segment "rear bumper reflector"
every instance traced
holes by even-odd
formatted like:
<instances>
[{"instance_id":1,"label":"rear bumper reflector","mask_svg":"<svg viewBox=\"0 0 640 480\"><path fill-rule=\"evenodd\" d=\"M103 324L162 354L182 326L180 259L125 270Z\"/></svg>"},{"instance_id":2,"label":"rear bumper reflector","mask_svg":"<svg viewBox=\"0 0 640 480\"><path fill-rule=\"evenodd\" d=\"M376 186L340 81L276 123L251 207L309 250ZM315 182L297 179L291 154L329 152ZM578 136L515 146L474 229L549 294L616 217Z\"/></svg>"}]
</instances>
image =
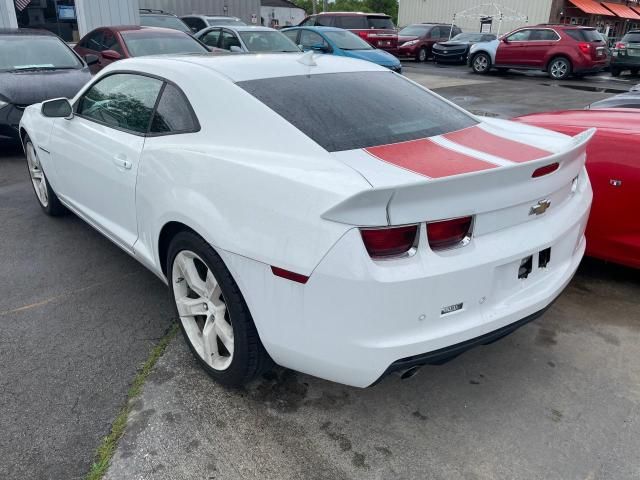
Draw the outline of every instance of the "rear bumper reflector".
<instances>
[{"instance_id":1,"label":"rear bumper reflector","mask_svg":"<svg viewBox=\"0 0 640 480\"><path fill-rule=\"evenodd\" d=\"M306 284L310 277L304 275L293 272L277 267L271 266L272 273L276 276L290 280L302 284Z\"/></svg>"}]
</instances>

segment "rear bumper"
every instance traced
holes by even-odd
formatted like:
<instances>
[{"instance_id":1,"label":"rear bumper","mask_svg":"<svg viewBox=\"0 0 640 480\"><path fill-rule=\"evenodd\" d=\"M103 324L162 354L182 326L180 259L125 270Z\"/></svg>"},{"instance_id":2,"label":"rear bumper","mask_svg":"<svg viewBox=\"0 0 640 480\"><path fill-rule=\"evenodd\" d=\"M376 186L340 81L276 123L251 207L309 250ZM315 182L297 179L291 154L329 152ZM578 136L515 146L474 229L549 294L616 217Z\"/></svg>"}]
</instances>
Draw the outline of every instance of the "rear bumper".
<instances>
[{"instance_id":1,"label":"rear bumper","mask_svg":"<svg viewBox=\"0 0 640 480\"><path fill-rule=\"evenodd\" d=\"M366 253L358 229L349 230L327 254L304 285L273 276L269 266L237 255L221 252L223 258L243 292L264 346L277 364L343 384L365 387L375 383L384 373L411 363L438 359L450 348L455 354L509 332L539 314L561 293L574 274L583 256L586 244L584 235L592 198L591 188L585 174L578 193L565 204L541 217L513 227L479 235L463 248L437 253L429 250L424 223L415 255L397 260L372 261ZM517 279L522 258L533 256L533 270L527 279ZM538 266L538 252L551 246L551 261L546 268ZM460 310L443 314L445 307L462 304Z\"/></svg>"},{"instance_id":2,"label":"rear bumper","mask_svg":"<svg viewBox=\"0 0 640 480\"><path fill-rule=\"evenodd\" d=\"M601 72L608 68L610 64L610 60L611 59L607 58L597 62L590 61L586 61L583 63L574 63L573 73L596 73Z\"/></svg>"},{"instance_id":3,"label":"rear bumper","mask_svg":"<svg viewBox=\"0 0 640 480\"><path fill-rule=\"evenodd\" d=\"M631 68L640 68L640 56L636 57L622 56L614 56L611 60L611 66Z\"/></svg>"}]
</instances>

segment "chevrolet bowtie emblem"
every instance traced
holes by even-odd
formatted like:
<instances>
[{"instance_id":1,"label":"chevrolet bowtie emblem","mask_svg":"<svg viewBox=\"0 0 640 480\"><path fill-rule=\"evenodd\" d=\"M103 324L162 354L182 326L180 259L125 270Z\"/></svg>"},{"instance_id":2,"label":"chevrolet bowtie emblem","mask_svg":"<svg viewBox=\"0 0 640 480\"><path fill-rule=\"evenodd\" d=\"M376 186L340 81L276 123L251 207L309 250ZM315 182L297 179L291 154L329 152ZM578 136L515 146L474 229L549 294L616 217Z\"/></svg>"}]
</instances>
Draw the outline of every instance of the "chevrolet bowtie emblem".
<instances>
[{"instance_id":1,"label":"chevrolet bowtie emblem","mask_svg":"<svg viewBox=\"0 0 640 480\"><path fill-rule=\"evenodd\" d=\"M546 212L546 210L550 207L551 203L549 200L541 200L530 208L529 215L540 215Z\"/></svg>"}]
</instances>

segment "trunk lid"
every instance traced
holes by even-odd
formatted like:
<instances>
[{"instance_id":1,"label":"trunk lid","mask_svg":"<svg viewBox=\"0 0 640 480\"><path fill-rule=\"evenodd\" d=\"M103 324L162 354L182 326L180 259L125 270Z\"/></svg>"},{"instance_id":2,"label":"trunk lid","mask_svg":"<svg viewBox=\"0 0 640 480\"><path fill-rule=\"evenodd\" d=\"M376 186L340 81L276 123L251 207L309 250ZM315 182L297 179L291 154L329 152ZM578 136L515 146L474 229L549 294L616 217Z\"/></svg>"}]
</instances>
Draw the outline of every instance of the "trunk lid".
<instances>
[{"instance_id":1,"label":"trunk lid","mask_svg":"<svg viewBox=\"0 0 640 480\"><path fill-rule=\"evenodd\" d=\"M364 149L336 152L332 154L364 176L373 188L345 200L325 213L322 218L359 226L401 225L474 215L476 219L474 234L487 233L538 218L544 211L559 208L570 198L575 180L584 168L586 146L595 129L571 137L506 121L490 120L478 125L440 136ZM537 178L531 177L538 168L554 164L559 165L553 172ZM541 213L530 213L539 201L547 205Z\"/></svg>"}]
</instances>

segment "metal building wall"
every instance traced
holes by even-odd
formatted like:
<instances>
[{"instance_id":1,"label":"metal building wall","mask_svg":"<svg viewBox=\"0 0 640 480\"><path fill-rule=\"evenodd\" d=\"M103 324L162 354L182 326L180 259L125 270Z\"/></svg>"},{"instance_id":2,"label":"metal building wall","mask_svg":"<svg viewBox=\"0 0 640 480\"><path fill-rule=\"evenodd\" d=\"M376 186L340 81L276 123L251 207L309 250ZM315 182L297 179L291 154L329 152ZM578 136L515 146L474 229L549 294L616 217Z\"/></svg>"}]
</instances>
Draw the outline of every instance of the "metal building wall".
<instances>
[{"instance_id":1,"label":"metal building wall","mask_svg":"<svg viewBox=\"0 0 640 480\"><path fill-rule=\"evenodd\" d=\"M237 16L249 24L251 21L252 15L256 15L257 22L260 23L260 8L261 4L260 0L139 0L140 8L145 8L160 9L174 13L179 16L195 13L202 14ZM225 11L225 5L227 8L226 13Z\"/></svg>"},{"instance_id":2,"label":"metal building wall","mask_svg":"<svg viewBox=\"0 0 640 480\"><path fill-rule=\"evenodd\" d=\"M97 27L113 25L135 25L140 23L138 8L138 0L76 0L77 16L79 33L80 37Z\"/></svg>"},{"instance_id":3,"label":"metal building wall","mask_svg":"<svg viewBox=\"0 0 640 480\"><path fill-rule=\"evenodd\" d=\"M404 26L412 23L431 22L451 23L455 13L485 4L494 3L488 0L400 0L398 26ZM494 2L528 16L528 25L549 22L552 0L499 0ZM478 19L467 19L457 17L455 23L465 31L479 31L480 24ZM525 25L525 21L503 21L500 33L505 33L518 27ZM496 32L498 19L494 17L492 32ZM487 8L487 12L494 10Z\"/></svg>"},{"instance_id":4,"label":"metal building wall","mask_svg":"<svg viewBox=\"0 0 640 480\"><path fill-rule=\"evenodd\" d=\"M14 0L0 0L0 28L17 28L17 21L15 13Z\"/></svg>"}]
</instances>

